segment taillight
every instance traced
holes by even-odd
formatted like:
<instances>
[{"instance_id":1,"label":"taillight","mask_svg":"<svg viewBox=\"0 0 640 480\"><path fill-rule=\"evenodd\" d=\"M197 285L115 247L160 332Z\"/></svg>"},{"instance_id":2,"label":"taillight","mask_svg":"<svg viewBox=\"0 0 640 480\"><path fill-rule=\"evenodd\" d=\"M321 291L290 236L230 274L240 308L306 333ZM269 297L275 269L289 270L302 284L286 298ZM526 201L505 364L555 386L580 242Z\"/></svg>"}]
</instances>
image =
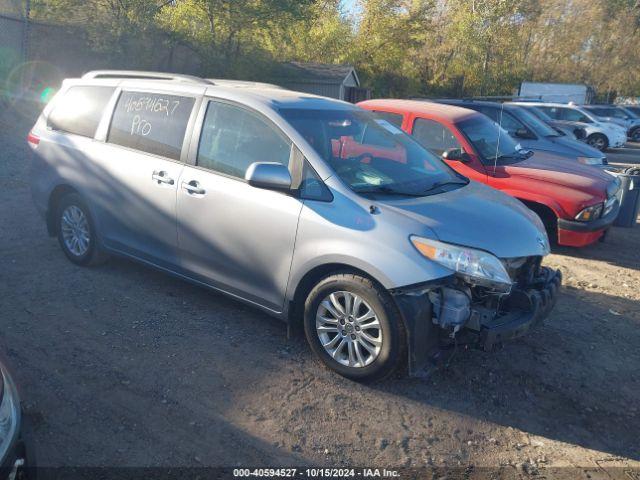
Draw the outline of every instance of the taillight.
<instances>
[{"instance_id":1,"label":"taillight","mask_svg":"<svg viewBox=\"0 0 640 480\"><path fill-rule=\"evenodd\" d=\"M27 135L27 141L32 147L36 147L39 145L40 141L40 137L31 132Z\"/></svg>"}]
</instances>

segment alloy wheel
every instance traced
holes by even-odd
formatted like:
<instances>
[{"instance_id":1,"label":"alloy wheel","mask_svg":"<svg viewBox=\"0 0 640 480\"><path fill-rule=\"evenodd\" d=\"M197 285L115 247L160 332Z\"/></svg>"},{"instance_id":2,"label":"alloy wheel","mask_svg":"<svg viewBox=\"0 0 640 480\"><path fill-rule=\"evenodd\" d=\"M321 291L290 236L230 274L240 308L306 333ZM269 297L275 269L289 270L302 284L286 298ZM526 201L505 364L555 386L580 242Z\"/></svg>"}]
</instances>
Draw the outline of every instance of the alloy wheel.
<instances>
[{"instance_id":1,"label":"alloy wheel","mask_svg":"<svg viewBox=\"0 0 640 480\"><path fill-rule=\"evenodd\" d=\"M590 139L589 138L588 144L593 147L599 150L603 150L605 146L605 142L604 138L600 136L597 136Z\"/></svg>"},{"instance_id":2,"label":"alloy wheel","mask_svg":"<svg viewBox=\"0 0 640 480\"><path fill-rule=\"evenodd\" d=\"M379 356L383 341L382 330L377 314L369 304L359 295L348 291L336 291L325 297L319 304L316 315L316 332L324 349L334 360L343 365L351 367L361 368L371 364Z\"/></svg>"},{"instance_id":3,"label":"alloy wheel","mask_svg":"<svg viewBox=\"0 0 640 480\"><path fill-rule=\"evenodd\" d=\"M89 248L90 242L90 237L89 226L87 218L82 209L75 205L69 205L63 212L61 218L61 223L60 227L65 247L75 256L80 257L86 254Z\"/></svg>"}]
</instances>

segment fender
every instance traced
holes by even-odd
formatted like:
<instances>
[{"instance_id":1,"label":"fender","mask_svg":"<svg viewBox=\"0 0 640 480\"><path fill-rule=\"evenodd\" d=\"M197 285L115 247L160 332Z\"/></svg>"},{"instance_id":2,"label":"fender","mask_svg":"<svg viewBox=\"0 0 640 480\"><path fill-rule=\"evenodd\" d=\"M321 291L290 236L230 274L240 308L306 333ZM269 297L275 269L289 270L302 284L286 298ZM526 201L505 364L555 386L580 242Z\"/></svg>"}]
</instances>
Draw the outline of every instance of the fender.
<instances>
[{"instance_id":1,"label":"fender","mask_svg":"<svg viewBox=\"0 0 640 480\"><path fill-rule=\"evenodd\" d=\"M524 200L541 204L551 209L558 218L566 218L567 214L556 200L547 196L541 195L536 193L517 190L512 190L504 189L500 191L520 200Z\"/></svg>"}]
</instances>

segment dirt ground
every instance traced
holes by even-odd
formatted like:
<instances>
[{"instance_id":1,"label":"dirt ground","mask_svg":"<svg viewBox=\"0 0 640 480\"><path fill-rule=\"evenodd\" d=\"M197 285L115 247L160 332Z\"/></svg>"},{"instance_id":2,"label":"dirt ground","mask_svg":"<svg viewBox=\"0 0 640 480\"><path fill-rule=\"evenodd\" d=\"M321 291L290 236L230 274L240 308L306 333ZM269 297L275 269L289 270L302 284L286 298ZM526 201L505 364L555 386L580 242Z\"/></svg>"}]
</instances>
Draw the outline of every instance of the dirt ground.
<instances>
[{"instance_id":1,"label":"dirt ground","mask_svg":"<svg viewBox=\"0 0 640 480\"><path fill-rule=\"evenodd\" d=\"M285 325L247 306L128 261L115 259L100 268L78 269L65 259L55 240L49 238L30 200L24 138L33 120L6 109L0 118L0 354L20 386L26 418L32 432L40 466L271 466L300 465L387 467L498 467L523 477L553 474L570 478L640 478L640 454L640 229L613 228L606 241L581 250L561 249L545 261L562 270L566 284L551 317L543 328L495 353L460 352L448 366L426 379L396 378L370 387L356 384L327 371L312 356L302 336L287 340Z\"/></svg>"}]
</instances>

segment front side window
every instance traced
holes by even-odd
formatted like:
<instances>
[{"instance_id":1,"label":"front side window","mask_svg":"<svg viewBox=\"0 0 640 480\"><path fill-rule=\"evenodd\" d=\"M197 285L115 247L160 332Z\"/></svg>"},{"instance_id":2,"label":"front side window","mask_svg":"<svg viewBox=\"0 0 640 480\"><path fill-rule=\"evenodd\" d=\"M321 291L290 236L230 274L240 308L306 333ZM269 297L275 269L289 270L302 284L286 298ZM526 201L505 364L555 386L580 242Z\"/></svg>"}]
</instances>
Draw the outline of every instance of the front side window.
<instances>
[{"instance_id":1,"label":"front side window","mask_svg":"<svg viewBox=\"0 0 640 480\"><path fill-rule=\"evenodd\" d=\"M469 140L485 162L492 164L495 160L499 163L507 163L521 158L519 146L506 131L486 117L481 115L476 115L457 124L458 127Z\"/></svg>"},{"instance_id":2,"label":"front side window","mask_svg":"<svg viewBox=\"0 0 640 480\"><path fill-rule=\"evenodd\" d=\"M435 121L428 119L419 118L415 120L412 135L421 145L439 156L443 155L443 152L452 148L462 148L457 139L448 128Z\"/></svg>"},{"instance_id":3,"label":"front side window","mask_svg":"<svg viewBox=\"0 0 640 480\"><path fill-rule=\"evenodd\" d=\"M560 111L561 119L569 121L587 123L592 123L592 120L584 113L576 109L568 108L561 108Z\"/></svg>"},{"instance_id":4,"label":"front side window","mask_svg":"<svg viewBox=\"0 0 640 480\"><path fill-rule=\"evenodd\" d=\"M163 94L123 91L119 99L113 117L107 140L111 143L176 160L180 157L188 122L195 102L195 98Z\"/></svg>"},{"instance_id":5,"label":"front side window","mask_svg":"<svg viewBox=\"0 0 640 480\"><path fill-rule=\"evenodd\" d=\"M97 86L78 86L69 88L56 103L47 120L48 126L52 129L92 138L94 137L105 108L115 91L115 87Z\"/></svg>"},{"instance_id":6,"label":"front side window","mask_svg":"<svg viewBox=\"0 0 640 480\"><path fill-rule=\"evenodd\" d=\"M456 173L437 157L422 147L401 130L387 121L377 118L373 114L357 109L310 109L284 108L279 112L307 141L324 160L351 189L362 194L404 195L415 196L429 195L444 184L466 184L467 180Z\"/></svg>"},{"instance_id":7,"label":"front side window","mask_svg":"<svg viewBox=\"0 0 640 480\"><path fill-rule=\"evenodd\" d=\"M611 107L584 107L589 111L598 116L603 117L611 117L621 119L626 121L629 117L625 112L619 109Z\"/></svg>"},{"instance_id":8,"label":"front side window","mask_svg":"<svg viewBox=\"0 0 640 480\"><path fill-rule=\"evenodd\" d=\"M291 152L291 143L269 122L261 116L246 109L227 103L211 101L208 106L203 126L198 150L197 165L223 174L239 178L244 178L246 171L251 164L257 162L276 162L288 166Z\"/></svg>"}]
</instances>

